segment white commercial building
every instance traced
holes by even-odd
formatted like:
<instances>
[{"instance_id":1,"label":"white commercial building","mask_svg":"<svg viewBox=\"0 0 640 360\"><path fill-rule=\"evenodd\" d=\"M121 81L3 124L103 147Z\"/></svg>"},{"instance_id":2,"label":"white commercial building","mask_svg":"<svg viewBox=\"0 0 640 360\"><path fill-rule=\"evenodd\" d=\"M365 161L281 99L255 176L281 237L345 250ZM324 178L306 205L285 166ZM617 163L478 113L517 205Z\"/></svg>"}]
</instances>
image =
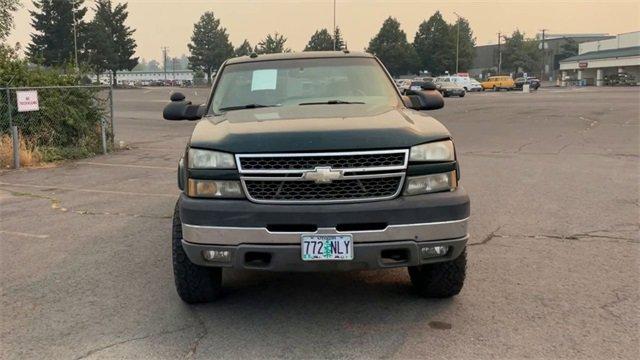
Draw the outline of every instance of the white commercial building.
<instances>
[{"instance_id":1,"label":"white commercial building","mask_svg":"<svg viewBox=\"0 0 640 360\"><path fill-rule=\"evenodd\" d=\"M573 80L586 85L591 85L602 86L606 84L607 80L613 77L619 77L622 73L628 78L635 79L636 84L640 79L640 31L628 33L620 34L613 38L609 39L583 43L579 44L579 55L565 59L560 62L561 77L564 83L569 79Z\"/></svg>"},{"instance_id":2,"label":"white commercial building","mask_svg":"<svg viewBox=\"0 0 640 360\"><path fill-rule=\"evenodd\" d=\"M165 72L160 70L158 71L121 71L116 73L116 80L119 85L136 85L159 81L176 81L182 83L186 81L189 81L193 83L194 77L194 72L191 70L183 70L169 71ZM109 83L110 79L110 73L105 73L100 76L101 83ZM93 82L98 81L95 74L90 77Z\"/></svg>"}]
</instances>

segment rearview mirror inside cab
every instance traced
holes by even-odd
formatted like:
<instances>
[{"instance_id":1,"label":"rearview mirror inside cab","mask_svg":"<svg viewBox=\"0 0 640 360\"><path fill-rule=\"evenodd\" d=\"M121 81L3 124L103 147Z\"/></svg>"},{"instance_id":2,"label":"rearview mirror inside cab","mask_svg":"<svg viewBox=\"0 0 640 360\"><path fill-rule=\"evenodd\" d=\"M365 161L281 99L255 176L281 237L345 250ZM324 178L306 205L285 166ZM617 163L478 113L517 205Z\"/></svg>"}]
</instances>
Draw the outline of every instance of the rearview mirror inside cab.
<instances>
[{"instance_id":1,"label":"rearview mirror inside cab","mask_svg":"<svg viewBox=\"0 0 640 360\"><path fill-rule=\"evenodd\" d=\"M427 83L421 87L425 90L406 90L403 99L407 107L416 110L432 110L439 109L444 107L444 100L440 92L435 89L434 83ZM429 89L425 89L426 85L430 84Z\"/></svg>"},{"instance_id":2,"label":"rearview mirror inside cab","mask_svg":"<svg viewBox=\"0 0 640 360\"><path fill-rule=\"evenodd\" d=\"M199 104L193 105L191 101L186 101L184 94L175 91L170 98L171 102L164 107L163 114L164 119L169 120L198 120L203 117L205 110L204 106Z\"/></svg>"}]
</instances>

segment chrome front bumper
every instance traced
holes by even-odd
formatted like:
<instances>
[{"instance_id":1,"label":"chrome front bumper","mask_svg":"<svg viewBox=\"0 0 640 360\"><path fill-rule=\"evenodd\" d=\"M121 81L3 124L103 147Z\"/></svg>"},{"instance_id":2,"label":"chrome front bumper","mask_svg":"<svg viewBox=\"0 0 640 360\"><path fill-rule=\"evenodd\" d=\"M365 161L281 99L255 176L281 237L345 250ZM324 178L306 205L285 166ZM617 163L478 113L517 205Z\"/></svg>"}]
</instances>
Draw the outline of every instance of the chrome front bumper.
<instances>
[{"instance_id":1,"label":"chrome front bumper","mask_svg":"<svg viewBox=\"0 0 640 360\"><path fill-rule=\"evenodd\" d=\"M461 238L467 236L467 230L468 218L458 220L412 224L401 224L389 225L385 228L380 230L348 231L341 232L333 228L319 228L314 232L272 232L263 227L240 227L206 226L182 224L183 239L189 243L198 244L234 246L244 244L300 244L301 235L318 234L352 234L354 243L388 242L409 240L418 242Z\"/></svg>"}]
</instances>

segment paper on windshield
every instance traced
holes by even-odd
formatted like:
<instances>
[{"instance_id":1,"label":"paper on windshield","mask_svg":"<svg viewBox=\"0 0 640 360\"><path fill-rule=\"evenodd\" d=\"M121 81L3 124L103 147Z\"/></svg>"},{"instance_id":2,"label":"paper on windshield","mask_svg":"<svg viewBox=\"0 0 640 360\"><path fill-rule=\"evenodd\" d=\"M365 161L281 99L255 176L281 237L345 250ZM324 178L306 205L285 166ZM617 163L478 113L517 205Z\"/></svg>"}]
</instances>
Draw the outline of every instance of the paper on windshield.
<instances>
[{"instance_id":1,"label":"paper on windshield","mask_svg":"<svg viewBox=\"0 0 640 360\"><path fill-rule=\"evenodd\" d=\"M272 90L276 89L277 81L277 69L263 69L261 70L254 70L252 76L251 91L262 90Z\"/></svg>"}]
</instances>

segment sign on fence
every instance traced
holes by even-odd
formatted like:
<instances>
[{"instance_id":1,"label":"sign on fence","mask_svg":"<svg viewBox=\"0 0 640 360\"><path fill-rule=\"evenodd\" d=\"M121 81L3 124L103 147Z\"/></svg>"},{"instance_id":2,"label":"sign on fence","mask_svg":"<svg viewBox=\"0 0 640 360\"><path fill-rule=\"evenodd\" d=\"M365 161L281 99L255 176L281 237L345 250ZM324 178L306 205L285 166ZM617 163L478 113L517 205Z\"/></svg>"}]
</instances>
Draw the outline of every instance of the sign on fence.
<instances>
[{"instance_id":1,"label":"sign on fence","mask_svg":"<svg viewBox=\"0 0 640 360\"><path fill-rule=\"evenodd\" d=\"M17 103L18 112L38 111L39 109L38 95L37 90L31 90L27 91L16 91Z\"/></svg>"}]
</instances>

